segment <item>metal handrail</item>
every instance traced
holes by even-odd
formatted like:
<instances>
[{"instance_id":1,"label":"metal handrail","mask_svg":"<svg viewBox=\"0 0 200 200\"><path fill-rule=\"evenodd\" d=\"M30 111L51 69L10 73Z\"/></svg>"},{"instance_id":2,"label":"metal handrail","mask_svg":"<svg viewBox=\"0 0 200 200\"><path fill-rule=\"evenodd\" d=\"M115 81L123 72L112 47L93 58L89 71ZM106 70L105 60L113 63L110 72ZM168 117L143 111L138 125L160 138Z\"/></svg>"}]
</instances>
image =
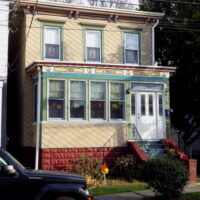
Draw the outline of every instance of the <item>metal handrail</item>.
<instances>
[{"instance_id":1,"label":"metal handrail","mask_svg":"<svg viewBox=\"0 0 200 200\"><path fill-rule=\"evenodd\" d=\"M130 123L132 132L132 136L134 132L135 133L136 130L138 137L139 135L139 141L140 141L142 146L144 147L145 151L149 151L146 149L146 145L144 145L143 141L144 141L141 136L137 128L134 123Z\"/></svg>"}]
</instances>

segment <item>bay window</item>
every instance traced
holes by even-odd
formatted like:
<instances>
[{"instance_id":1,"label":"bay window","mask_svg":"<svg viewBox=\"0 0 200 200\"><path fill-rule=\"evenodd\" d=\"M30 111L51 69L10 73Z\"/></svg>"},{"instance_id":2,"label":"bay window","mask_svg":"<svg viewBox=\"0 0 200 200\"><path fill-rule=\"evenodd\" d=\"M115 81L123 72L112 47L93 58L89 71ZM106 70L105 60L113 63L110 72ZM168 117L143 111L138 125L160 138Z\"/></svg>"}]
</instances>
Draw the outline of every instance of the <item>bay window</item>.
<instances>
[{"instance_id":1,"label":"bay window","mask_svg":"<svg viewBox=\"0 0 200 200\"><path fill-rule=\"evenodd\" d=\"M70 81L70 117L73 118L85 119L86 113L86 82L84 81Z\"/></svg>"},{"instance_id":2,"label":"bay window","mask_svg":"<svg viewBox=\"0 0 200 200\"><path fill-rule=\"evenodd\" d=\"M101 31L87 30L86 31L86 61L93 62L101 62Z\"/></svg>"},{"instance_id":3,"label":"bay window","mask_svg":"<svg viewBox=\"0 0 200 200\"><path fill-rule=\"evenodd\" d=\"M49 118L58 119L64 119L65 95L65 81L63 80L49 80L49 95L48 102L49 114Z\"/></svg>"},{"instance_id":4,"label":"bay window","mask_svg":"<svg viewBox=\"0 0 200 200\"><path fill-rule=\"evenodd\" d=\"M139 35L137 34L129 33L125 33L124 36L124 55L125 63L130 64L139 64Z\"/></svg>"},{"instance_id":5,"label":"bay window","mask_svg":"<svg viewBox=\"0 0 200 200\"><path fill-rule=\"evenodd\" d=\"M51 59L60 60L61 56L60 49L61 49L60 45L61 47L60 28L61 27L45 26L44 27L44 59Z\"/></svg>"},{"instance_id":6,"label":"bay window","mask_svg":"<svg viewBox=\"0 0 200 200\"><path fill-rule=\"evenodd\" d=\"M121 83L114 82L110 83L110 118L113 119L124 119L124 106L125 102L124 87L124 83Z\"/></svg>"},{"instance_id":7,"label":"bay window","mask_svg":"<svg viewBox=\"0 0 200 200\"><path fill-rule=\"evenodd\" d=\"M96 119L105 119L105 115L106 101L106 86L105 82L98 82L92 81L91 84L91 95L90 93L91 99L90 105L91 113L91 118Z\"/></svg>"}]
</instances>

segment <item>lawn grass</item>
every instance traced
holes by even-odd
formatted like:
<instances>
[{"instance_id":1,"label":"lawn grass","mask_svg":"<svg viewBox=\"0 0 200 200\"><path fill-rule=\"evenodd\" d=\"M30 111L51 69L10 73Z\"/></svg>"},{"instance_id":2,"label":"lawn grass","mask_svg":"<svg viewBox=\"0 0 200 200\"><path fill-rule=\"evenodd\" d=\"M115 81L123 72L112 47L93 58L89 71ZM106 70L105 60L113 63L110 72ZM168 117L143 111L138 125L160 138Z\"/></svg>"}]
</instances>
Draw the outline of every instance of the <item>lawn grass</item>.
<instances>
[{"instance_id":1,"label":"lawn grass","mask_svg":"<svg viewBox=\"0 0 200 200\"><path fill-rule=\"evenodd\" d=\"M98 195L113 194L120 193L131 192L143 190L147 189L147 184L145 183L130 183L128 184L119 184L113 185L101 186L89 189L91 194L94 195Z\"/></svg>"},{"instance_id":2,"label":"lawn grass","mask_svg":"<svg viewBox=\"0 0 200 200\"><path fill-rule=\"evenodd\" d=\"M193 193L188 193L182 196L185 196L186 198L186 200L200 200L200 192L191 192Z\"/></svg>"}]
</instances>

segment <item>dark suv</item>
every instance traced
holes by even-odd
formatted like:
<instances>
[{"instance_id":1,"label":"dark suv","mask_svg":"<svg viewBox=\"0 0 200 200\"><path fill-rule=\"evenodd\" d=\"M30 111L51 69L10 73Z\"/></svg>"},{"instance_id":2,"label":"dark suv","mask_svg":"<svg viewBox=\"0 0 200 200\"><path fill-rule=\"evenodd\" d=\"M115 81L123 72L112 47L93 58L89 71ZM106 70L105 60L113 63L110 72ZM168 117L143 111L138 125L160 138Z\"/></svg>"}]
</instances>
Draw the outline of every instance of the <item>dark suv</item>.
<instances>
[{"instance_id":1,"label":"dark suv","mask_svg":"<svg viewBox=\"0 0 200 200\"><path fill-rule=\"evenodd\" d=\"M7 152L0 148L0 199L5 200L93 200L92 196L91 196L86 188L86 182L85 178L75 174L63 173L48 171L32 170L28 170L23 166L12 156Z\"/></svg>"}]
</instances>

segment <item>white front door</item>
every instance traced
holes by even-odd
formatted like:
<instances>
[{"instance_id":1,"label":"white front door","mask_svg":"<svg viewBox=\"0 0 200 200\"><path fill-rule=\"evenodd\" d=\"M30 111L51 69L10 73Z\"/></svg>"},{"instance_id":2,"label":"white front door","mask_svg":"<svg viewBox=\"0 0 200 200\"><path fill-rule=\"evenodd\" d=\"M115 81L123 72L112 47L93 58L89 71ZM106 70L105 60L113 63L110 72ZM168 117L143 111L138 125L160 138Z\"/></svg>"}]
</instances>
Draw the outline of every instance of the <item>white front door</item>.
<instances>
[{"instance_id":1,"label":"white front door","mask_svg":"<svg viewBox=\"0 0 200 200\"><path fill-rule=\"evenodd\" d=\"M131 93L131 117L132 123L134 123L139 133L141 138L144 140L156 140L164 138L164 123L163 102L163 97L162 93L154 92L148 92L144 91L146 92L139 92ZM136 139L140 139L139 138L138 134L135 135Z\"/></svg>"}]
</instances>

